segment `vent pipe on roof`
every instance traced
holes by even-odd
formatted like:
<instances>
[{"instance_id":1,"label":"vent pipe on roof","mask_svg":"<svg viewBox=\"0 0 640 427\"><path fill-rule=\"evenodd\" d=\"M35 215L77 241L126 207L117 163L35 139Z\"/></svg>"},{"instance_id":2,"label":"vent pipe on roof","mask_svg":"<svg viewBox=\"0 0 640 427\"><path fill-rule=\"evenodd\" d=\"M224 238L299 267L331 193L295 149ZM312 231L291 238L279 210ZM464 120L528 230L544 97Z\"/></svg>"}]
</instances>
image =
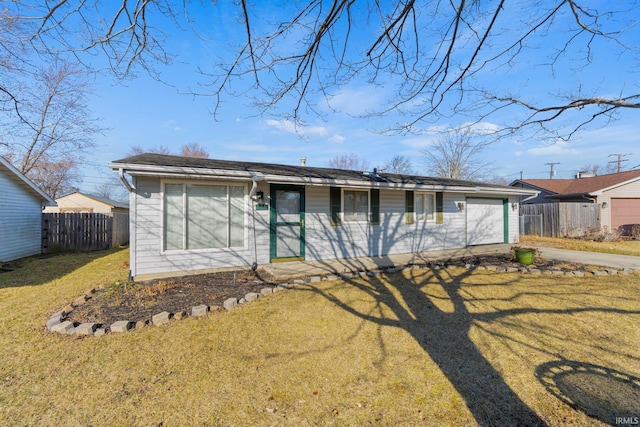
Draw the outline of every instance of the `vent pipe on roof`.
<instances>
[{"instance_id":1,"label":"vent pipe on roof","mask_svg":"<svg viewBox=\"0 0 640 427\"><path fill-rule=\"evenodd\" d=\"M597 176L595 174L583 171L578 171L575 177L577 179L579 179L593 177Z\"/></svg>"},{"instance_id":2,"label":"vent pipe on roof","mask_svg":"<svg viewBox=\"0 0 640 427\"><path fill-rule=\"evenodd\" d=\"M300 160L300 166L307 166L307 163L306 165L307 158L305 157L301 157Z\"/></svg>"}]
</instances>

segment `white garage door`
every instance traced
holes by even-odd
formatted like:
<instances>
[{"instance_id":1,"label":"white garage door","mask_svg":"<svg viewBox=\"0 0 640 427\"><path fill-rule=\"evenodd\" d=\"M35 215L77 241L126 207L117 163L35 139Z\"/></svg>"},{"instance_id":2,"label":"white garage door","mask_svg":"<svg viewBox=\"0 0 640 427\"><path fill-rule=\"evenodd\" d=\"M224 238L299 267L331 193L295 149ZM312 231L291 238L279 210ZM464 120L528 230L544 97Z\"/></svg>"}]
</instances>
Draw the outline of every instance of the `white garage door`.
<instances>
[{"instance_id":1,"label":"white garage door","mask_svg":"<svg viewBox=\"0 0 640 427\"><path fill-rule=\"evenodd\" d=\"M500 243L504 243L504 208L502 199L475 199L469 198L466 203L467 229L467 245L476 245Z\"/></svg>"}]
</instances>

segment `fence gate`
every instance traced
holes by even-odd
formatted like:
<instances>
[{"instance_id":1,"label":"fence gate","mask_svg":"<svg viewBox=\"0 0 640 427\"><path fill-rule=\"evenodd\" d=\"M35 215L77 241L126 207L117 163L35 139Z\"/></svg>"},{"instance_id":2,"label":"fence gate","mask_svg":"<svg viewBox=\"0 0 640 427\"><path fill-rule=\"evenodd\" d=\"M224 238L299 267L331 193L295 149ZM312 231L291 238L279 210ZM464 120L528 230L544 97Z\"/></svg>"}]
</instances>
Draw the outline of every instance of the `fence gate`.
<instances>
[{"instance_id":1,"label":"fence gate","mask_svg":"<svg viewBox=\"0 0 640 427\"><path fill-rule=\"evenodd\" d=\"M600 230L600 205L592 203L570 202L563 203L554 203L528 204L520 205L520 231L521 235L537 235L547 237L579 237L591 232ZM540 220L534 219L540 216Z\"/></svg>"},{"instance_id":2,"label":"fence gate","mask_svg":"<svg viewBox=\"0 0 640 427\"><path fill-rule=\"evenodd\" d=\"M571 237L579 237L596 231L600 232L600 205L592 203L560 203L559 210L561 228L560 232L562 236Z\"/></svg>"}]
</instances>

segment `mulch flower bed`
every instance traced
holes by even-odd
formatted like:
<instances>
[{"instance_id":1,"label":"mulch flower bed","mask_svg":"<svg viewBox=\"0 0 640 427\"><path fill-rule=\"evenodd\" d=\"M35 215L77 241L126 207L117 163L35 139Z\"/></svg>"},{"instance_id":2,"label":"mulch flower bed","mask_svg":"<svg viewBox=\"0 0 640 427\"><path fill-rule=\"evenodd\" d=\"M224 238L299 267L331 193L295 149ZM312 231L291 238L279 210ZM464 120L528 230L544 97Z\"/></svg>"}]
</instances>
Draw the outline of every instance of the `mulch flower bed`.
<instances>
[{"instance_id":1,"label":"mulch flower bed","mask_svg":"<svg viewBox=\"0 0 640 427\"><path fill-rule=\"evenodd\" d=\"M141 320L149 320L153 315L165 311L170 313L187 312L193 307L203 304L210 306L221 306L227 298L240 298L250 292L259 293L261 289L267 286L275 286L270 277L265 271L260 269L255 272L249 271L240 271L220 272L171 278L131 284L117 282L98 290L84 303L76 307L69 315L69 320L80 323L94 323L107 326L117 321L124 320L135 322Z\"/></svg>"},{"instance_id":2,"label":"mulch flower bed","mask_svg":"<svg viewBox=\"0 0 640 427\"><path fill-rule=\"evenodd\" d=\"M264 269L259 269L255 272L244 270L185 276L132 284L120 282L105 287L90 295L88 300L76 306L68 316L69 320L75 323L95 323L99 325L108 326L117 321L126 320L133 322L150 320L152 316L164 311L171 313L189 312L192 307L204 304L210 307L220 306L229 298L240 298L251 292L259 293L265 287L278 285ZM511 255L492 255L488 256L476 256L434 263L431 266L472 266L491 265L505 267L524 267L512 259ZM532 267L543 269L585 269L587 266L538 258Z\"/></svg>"}]
</instances>

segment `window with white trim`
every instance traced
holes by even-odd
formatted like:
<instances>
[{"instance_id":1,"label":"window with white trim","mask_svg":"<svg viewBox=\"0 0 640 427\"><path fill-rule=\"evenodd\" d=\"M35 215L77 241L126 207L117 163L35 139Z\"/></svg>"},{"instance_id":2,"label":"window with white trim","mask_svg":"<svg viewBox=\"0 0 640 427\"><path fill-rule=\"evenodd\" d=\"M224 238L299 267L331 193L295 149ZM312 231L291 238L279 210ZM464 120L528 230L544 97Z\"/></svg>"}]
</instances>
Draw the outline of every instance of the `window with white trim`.
<instances>
[{"instance_id":1,"label":"window with white trim","mask_svg":"<svg viewBox=\"0 0 640 427\"><path fill-rule=\"evenodd\" d=\"M415 192L415 217L417 221L431 221L435 220L435 194L431 193L423 193Z\"/></svg>"},{"instance_id":2,"label":"window with white trim","mask_svg":"<svg viewBox=\"0 0 640 427\"><path fill-rule=\"evenodd\" d=\"M180 183L176 184L168 183L164 185L164 250L182 250L244 247L245 213L245 186L192 184Z\"/></svg>"},{"instance_id":3,"label":"window with white trim","mask_svg":"<svg viewBox=\"0 0 640 427\"><path fill-rule=\"evenodd\" d=\"M369 192L360 190L349 190L345 189L343 193L343 218L345 222L367 222L369 219Z\"/></svg>"}]
</instances>

